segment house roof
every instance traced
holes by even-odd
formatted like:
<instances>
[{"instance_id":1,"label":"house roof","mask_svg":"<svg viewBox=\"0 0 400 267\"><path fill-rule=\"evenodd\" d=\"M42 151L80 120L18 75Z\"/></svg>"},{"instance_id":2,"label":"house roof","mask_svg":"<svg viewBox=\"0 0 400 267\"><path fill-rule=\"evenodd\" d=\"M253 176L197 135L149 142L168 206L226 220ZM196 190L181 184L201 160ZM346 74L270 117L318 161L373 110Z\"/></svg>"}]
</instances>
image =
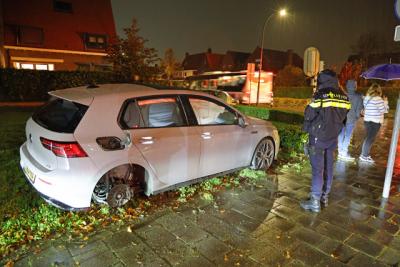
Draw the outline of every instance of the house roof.
<instances>
[{"instance_id":1,"label":"house roof","mask_svg":"<svg viewBox=\"0 0 400 267\"><path fill-rule=\"evenodd\" d=\"M201 53L190 55L187 54L184 59L182 64L185 71L186 70L201 70L206 71L213 70L217 70L221 68L222 60L224 56L223 54L219 54L206 52L205 53Z\"/></svg>"}]
</instances>

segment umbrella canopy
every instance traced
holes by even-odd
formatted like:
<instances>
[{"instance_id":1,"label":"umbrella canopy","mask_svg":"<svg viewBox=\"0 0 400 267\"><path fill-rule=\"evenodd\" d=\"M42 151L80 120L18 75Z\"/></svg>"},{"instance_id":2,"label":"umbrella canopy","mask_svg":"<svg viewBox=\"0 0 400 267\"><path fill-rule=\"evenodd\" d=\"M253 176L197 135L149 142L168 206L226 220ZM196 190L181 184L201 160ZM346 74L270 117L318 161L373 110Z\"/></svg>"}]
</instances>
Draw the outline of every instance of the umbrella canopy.
<instances>
[{"instance_id":1,"label":"umbrella canopy","mask_svg":"<svg viewBox=\"0 0 400 267\"><path fill-rule=\"evenodd\" d=\"M380 64L382 65L377 65L372 67L366 71L361 74L361 78L362 77L366 79L378 79L387 81L394 80L400 80L400 64Z\"/></svg>"}]
</instances>

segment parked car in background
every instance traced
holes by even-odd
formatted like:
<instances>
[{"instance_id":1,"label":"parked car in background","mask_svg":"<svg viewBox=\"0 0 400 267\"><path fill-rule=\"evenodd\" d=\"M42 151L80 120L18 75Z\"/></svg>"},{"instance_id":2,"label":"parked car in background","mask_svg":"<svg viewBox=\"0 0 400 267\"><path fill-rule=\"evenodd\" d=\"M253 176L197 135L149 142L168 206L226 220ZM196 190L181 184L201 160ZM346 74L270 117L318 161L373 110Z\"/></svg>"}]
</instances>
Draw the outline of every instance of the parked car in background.
<instances>
[{"instance_id":1,"label":"parked car in background","mask_svg":"<svg viewBox=\"0 0 400 267\"><path fill-rule=\"evenodd\" d=\"M123 205L142 190L147 196L192 183L216 174L234 171L247 166L264 170L270 167L278 152L280 142L277 130L270 122L247 117L218 98L199 92L188 90L159 90L141 85L127 84L109 84L92 87L82 87L53 91L48 93L54 98L36 112L26 123L26 141L20 148L20 164L29 182L41 195L46 201L58 207L69 210L83 209L90 206L91 201L107 204L114 207Z\"/></svg>"},{"instance_id":2,"label":"parked car in background","mask_svg":"<svg viewBox=\"0 0 400 267\"><path fill-rule=\"evenodd\" d=\"M236 105L240 102L234 98L227 93L227 92L219 90L209 89L203 89L199 91L218 97L218 98L222 99L225 103L226 103L229 105Z\"/></svg>"}]
</instances>

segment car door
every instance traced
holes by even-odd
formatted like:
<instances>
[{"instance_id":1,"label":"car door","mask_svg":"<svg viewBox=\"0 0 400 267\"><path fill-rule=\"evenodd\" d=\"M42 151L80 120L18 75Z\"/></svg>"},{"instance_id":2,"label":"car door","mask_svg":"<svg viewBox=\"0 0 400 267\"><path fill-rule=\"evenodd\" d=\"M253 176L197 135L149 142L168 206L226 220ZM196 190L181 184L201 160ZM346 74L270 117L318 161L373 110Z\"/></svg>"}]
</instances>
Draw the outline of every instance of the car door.
<instances>
[{"instance_id":1,"label":"car door","mask_svg":"<svg viewBox=\"0 0 400 267\"><path fill-rule=\"evenodd\" d=\"M197 122L197 129L201 139L201 152L199 172L200 176L205 176L245 166L249 164L248 160L250 147L249 130L245 127L238 126L238 114L233 109L219 101L211 98L200 96L189 96L188 101L195 117Z\"/></svg>"},{"instance_id":2,"label":"car door","mask_svg":"<svg viewBox=\"0 0 400 267\"><path fill-rule=\"evenodd\" d=\"M159 180L166 185L171 185L189 180L197 177L200 157L200 141L196 129L188 126L188 122L181 104L179 98L175 96L158 96L154 97L141 98L130 101L126 106L122 119L125 128L130 130L133 145L137 147L156 175Z\"/></svg>"}]
</instances>

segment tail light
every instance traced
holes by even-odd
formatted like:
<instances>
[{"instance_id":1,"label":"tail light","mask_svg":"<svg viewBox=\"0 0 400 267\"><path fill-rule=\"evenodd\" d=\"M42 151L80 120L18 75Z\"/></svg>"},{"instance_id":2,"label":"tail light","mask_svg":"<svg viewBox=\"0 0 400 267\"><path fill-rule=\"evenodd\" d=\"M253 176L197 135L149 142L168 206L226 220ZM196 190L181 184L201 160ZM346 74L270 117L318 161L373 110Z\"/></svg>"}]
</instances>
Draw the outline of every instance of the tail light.
<instances>
[{"instance_id":1,"label":"tail light","mask_svg":"<svg viewBox=\"0 0 400 267\"><path fill-rule=\"evenodd\" d=\"M87 154L77 142L62 142L54 141L41 137L40 138L41 142L44 148L45 148L52 151L56 156L61 157L68 158L87 157Z\"/></svg>"}]
</instances>

